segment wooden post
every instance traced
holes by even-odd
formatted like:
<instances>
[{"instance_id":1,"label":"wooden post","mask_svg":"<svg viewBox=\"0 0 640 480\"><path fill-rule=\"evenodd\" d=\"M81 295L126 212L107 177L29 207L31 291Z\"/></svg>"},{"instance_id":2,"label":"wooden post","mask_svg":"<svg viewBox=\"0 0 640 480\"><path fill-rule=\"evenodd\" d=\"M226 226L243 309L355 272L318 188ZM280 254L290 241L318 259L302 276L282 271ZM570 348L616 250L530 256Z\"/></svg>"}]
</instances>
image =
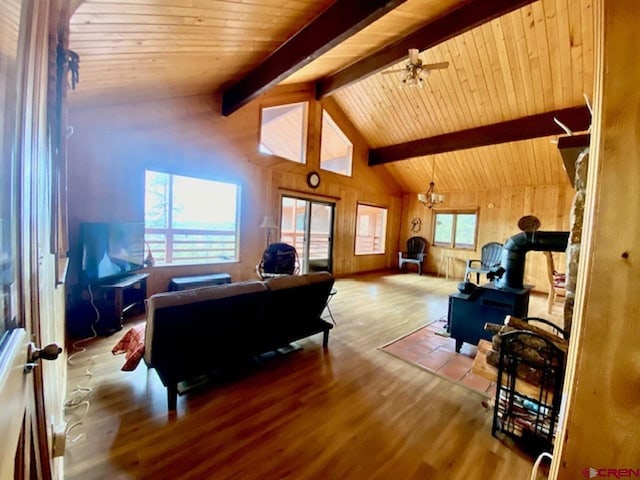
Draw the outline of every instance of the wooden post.
<instances>
[{"instance_id":1,"label":"wooden post","mask_svg":"<svg viewBox=\"0 0 640 480\"><path fill-rule=\"evenodd\" d=\"M562 412L549 478L564 480L581 478L586 468L606 469L608 477L620 469L637 469L640 456L640 424L637 419L640 406L640 361L637 348L640 343L640 298L636 290L640 273L638 238L640 234L640 220L635 212L640 200L640 152L637 135L640 124L638 113L640 109L640 63L629 60L628 49L640 44L640 29L636 26L640 14L640 3L635 0L595 0L593 4L595 24L594 47L596 55L596 73L594 99L594 120L586 195L583 249L578 274L576 299Z\"/></svg>"}]
</instances>

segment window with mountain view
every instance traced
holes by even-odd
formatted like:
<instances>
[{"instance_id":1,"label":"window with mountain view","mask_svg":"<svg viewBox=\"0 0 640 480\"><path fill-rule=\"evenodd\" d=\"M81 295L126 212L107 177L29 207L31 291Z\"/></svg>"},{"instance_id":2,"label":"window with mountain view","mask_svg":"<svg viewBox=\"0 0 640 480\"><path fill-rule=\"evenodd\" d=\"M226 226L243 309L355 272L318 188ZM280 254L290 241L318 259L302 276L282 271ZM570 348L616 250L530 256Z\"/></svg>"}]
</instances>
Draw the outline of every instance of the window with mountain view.
<instances>
[{"instance_id":1,"label":"window with mountain view","mask_svg":"<svg viewBox=\"0 0 640 480\"><path fill-rule=\"evenodd\" d=\"M239 186L235 184L171 174L147 170L145 177L145 241L157 264L185 264L235 261L238 257L238 223Z\"/></svg>"}]
</instances>

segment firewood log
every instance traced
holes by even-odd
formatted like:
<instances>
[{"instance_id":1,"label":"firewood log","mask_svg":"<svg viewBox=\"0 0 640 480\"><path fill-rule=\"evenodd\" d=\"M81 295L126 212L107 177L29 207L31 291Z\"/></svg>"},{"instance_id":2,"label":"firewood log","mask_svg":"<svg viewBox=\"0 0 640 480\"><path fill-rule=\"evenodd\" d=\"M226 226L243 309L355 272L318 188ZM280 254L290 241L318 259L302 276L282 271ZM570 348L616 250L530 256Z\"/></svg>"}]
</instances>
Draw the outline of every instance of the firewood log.
<instances>
[{"instance_id":1,"label":"firewood log","mask_svg":"<svg viewBox=\"0 0 640 480\"><path fill-rule=\"evenodd\" d=\"M498 368L499 364L499 358L500 356L498 351L491 349L486 352L486 360L488 364Z\"/></svg>"},{"instance_id":2,"label":"firewood log","mask_svg":"<svg viewBox=\"0 0 640 480\"><path fill-rule=\"evenodd\" d=\"M566 354L568 350L568 342L563 338L520 319L509 315L506 317L505 324L515 329L532 331L550 341Z\"/></svg>"},{"instance_id":3,"label":"firewood log","mask_svg":"<svg viewBox=\"0 0 640 480\"><path fill-rule=\"evenodd\" d=\"M516 367L516 377L523 380L528 383L538 386L542 385L543 372L543 368L529 365L524 363L519 363ZM500 356L499 352L494 350L488 350L486 353L486 360L488 364L494 366L495 368L499 368ZM526 356L532 353L535 357L535 350L531 349L526 349L526 351L519 352ZM527 361L535 361L528 358ZM559 368L556 364L553 368ZM550 378L554 378L553 374Z\"/></svg>"},{"instance_id":4,"label":"firewood log","mask_svg":"<svg viewBox=\"0 0 640 480\"><path fill-rule=\"evenodd\" d=\"M492 337L492 347L494 350L499 352L501 347L501 335L518 330L524 330L521 328L515 328L509 325L505 325L489 323L485 323L484 329L497 334ZM542 349L547 347L547 343L544 340L534 336L523 336L521 339L522 343L533 349Z\"/></svg>"},{"instance_id":5,"label":"firewood log","mask_svg":"<svg viewBox=\"0 0 640 480\"><path fill-rule=\"evenodd\" d=\"M548 342L544 339L531 335L521 335L519 338L519 342L524 346L521 348L527 348L532 349L537 351L547 349L550 343L553 342ZM492 336L492 348L497 351L500 351L501 346L503 339L503 335L510 333L514 331L522 331L508 327L500 334Z\"/></svg>"},{"instance_id":6,"label":"firewood log","mask_svg":"<svg viewBox=\"0 0 640 480\"><path fill-rule=\"evenodd\" d=\"M500 334L498 333L503 333L503 329L505 329L506 325L502 324L489 323L485 323L484 328L486 330L493 333ZM513 328L510 329L513 330Z\"/></svg>"},{"instance_id":7,"label":"firewood log","mask_svg":"<svg viewBox=\"0 0 640 480\"><path fill-rule=\"evenodd\" d=\"M532 335L519 335L517 343L510 345L517 349L516 355L523 361L516 366L516 376L529 383L539 386L542 382L544 368L558 369L564 367L561 356L553 355L549 350L548 342L558 346L562 352L566 354L568 344L565 340L515 317L507 316L505 324L486 323L484 329L497 334L492 337L492 349L485 354L487 363L498 368L500 360L500 352L504 339L503 335L516 330L540 334L543 338Z\"/></svg>"},{"instance_id":8,"label":"firewood log","mask_svg":"<svg viewBox=\"0 0 640 480\"><path fill-rule=\"evenodd\" d=\"M519 318L507 315L505 324L485 323L484 328L486 330L498 334L502 334L516 330L522 330L534 332L548 340L555 345L566 354L568 350L568 342L563 338L520 319ZM535 337L529 337L532 339L527 342L531 347L541 348L545 346L544 342L535 339ZM499 341L493 340L494 349L499 350Z\"/></svg>"}]
</instances>

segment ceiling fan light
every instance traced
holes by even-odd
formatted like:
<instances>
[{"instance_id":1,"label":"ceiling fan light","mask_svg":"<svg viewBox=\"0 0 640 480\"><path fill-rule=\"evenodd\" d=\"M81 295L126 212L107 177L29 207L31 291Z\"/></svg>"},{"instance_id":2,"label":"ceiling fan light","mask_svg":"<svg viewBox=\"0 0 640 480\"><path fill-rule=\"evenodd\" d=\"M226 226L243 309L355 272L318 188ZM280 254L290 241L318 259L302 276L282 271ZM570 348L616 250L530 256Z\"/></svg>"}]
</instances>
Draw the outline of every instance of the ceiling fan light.
<instances>
[{"instance_id":1,"label":"ceiling fan light","mask_svg":"<svg viewBox=\"0 0 640 480\"><path fill-rule=\"evenodd\" d=\"M400 82L400 86L418 87L422 88L430 74L432 69L438 69L447 68L449 64L448 62L444 62L429 64L425 64L420 57L418 49L409 49L409 58L404 67L396 70L391 70L381 73L384 74L388 74L396 72L404 72Z\"/></svg>"},{"instance_id":2,"label":"ceiling fan light","mask_svg":"<svg viewBox=\"0 0 640 480\"><path fill-rule=\"evenodd\" d=\"M422 87L423 83L423 79L419 76L414 74L415 73L409 73L402 79L402 84L410 87L414 87L418 86Z\"/></svg>"}]
</instances>

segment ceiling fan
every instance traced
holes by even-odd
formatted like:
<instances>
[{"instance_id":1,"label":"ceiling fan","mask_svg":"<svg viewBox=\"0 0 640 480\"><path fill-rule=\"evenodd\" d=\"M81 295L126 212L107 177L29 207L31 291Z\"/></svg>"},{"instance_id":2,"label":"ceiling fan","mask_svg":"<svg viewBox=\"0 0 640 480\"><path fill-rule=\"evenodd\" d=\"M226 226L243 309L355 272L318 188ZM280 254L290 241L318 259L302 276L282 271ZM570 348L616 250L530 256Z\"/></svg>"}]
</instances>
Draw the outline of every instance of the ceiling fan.
<instances>
[{"instance_id":1,"label":"ceiling fan","mask_svg":"<svg viewBox=\"0 0 640 480\"><path fill-rule=\"evenodd\" d=\"M403 72L402 85L417 86L422 87L425 79L430 74L431 70L444 69L449 66L449 62L444 62L428 64L423 63L418 49L412 48L408 50L408 60L404 68L391 70L382 72L383 75L392 74Z\"/></svg>"}]
</instances>

